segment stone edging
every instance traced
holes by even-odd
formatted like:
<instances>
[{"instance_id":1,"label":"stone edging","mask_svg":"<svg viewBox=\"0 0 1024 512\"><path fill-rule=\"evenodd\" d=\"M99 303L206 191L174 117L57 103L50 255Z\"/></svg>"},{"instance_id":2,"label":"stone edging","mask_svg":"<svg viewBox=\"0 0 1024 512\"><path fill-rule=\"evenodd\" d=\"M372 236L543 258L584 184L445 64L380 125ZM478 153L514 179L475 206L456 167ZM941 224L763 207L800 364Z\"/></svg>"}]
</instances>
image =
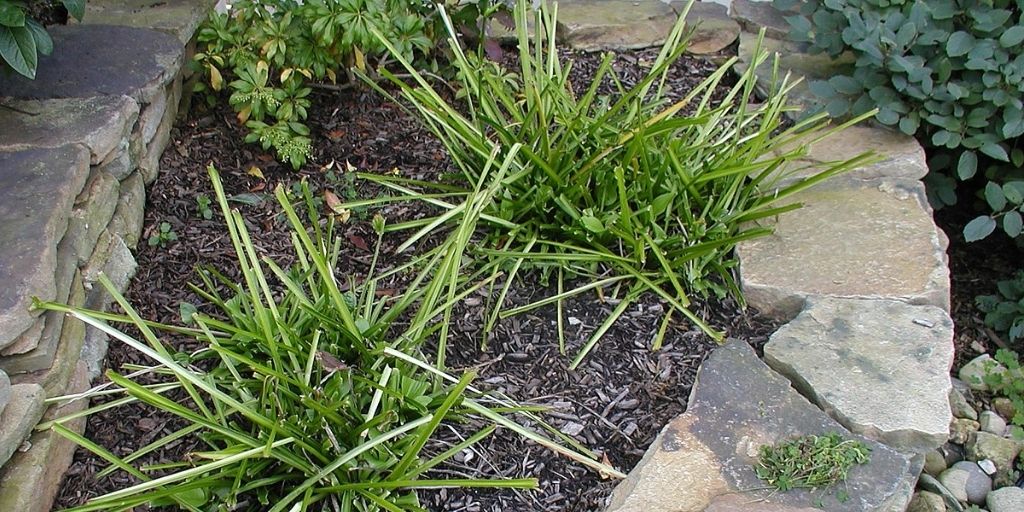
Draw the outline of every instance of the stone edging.
<instances>
[{"instance_id":1,"label":"stone edging","mask_svg":"<svg viewBox=\"0 0 1024 512\"><path fill-rule=\"evenodd\" d=\"M55 312L40 315L27 312L31 297L105 310L112 298L95 282L102 271L122 292L135 272L134 250L142 233L146 185L156 179L161 154L169 142L188 72L186 64L194 51L193 33L213 6L213 0L183 0L157 3L145 0L89 0L84 23L51 28L55 53L41 59L35 82L8 75L0 78L0 280L0 396L0 510L49 512L63 476L71 461L76 445L51 431L33 432L36 423L82 410L87 405L82 400L60 407L45 405L45 398L82 392L99 372L107 347L106 335ZM83 419L64 425L81 433Z\"/></svg>"}]
</instances>

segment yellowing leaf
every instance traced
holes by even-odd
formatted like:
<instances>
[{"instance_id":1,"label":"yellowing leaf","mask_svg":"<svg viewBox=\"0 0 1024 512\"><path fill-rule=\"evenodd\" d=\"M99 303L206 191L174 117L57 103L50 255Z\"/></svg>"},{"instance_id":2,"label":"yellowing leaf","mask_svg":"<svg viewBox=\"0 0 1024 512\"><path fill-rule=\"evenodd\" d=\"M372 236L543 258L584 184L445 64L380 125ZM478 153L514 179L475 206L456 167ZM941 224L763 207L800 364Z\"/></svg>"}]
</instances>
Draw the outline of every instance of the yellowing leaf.
<instances>
[{"instance_id":1,"label":"yellowing leaf","mask_svg":"<svg viewBox=\"0 0 1024 512\"><path fill-rule=\"evenodd\" d=\"M313 78L312 72L309 69L303 68L297 70L298 72L307 78L307 79L312 80Z\"/></svg>"},{"instance_id":2,"label":"yellowing leaf","mask_svg":"<svg viewBox=\"0 0 1024 512\"><path fill-rule=\"evenodd\" d=\"M252 109L251 105L246 105L238 112L237 117L238 121L243 124L248 120L251 113L251 109Z\"/></svg>"},{"instance_id":3,"label":"yellowing leaf","mask_svg":"<svg viewBox=\"0 0 1024 512\"><path fill-rule=\"evenodd\" d=\"M295 71L294 68L288 68L283 71L282 72L280 76L280 82L285 82L293 73Z\"/></svg>"},{"instance_id":4,"label":"yellowing leaf","mask_svg":"<svg viewBox=\"0 0 1024 512\"><path fill-rule=\"evenodd\" d=\"M262 60L261 60L257 62L256 67L257 71L262 72L260 73L265 73L269 72L269 65L266 61Z\"/></svg>"},{"instance_id":5,"label":"yellowing leaf","mask_svg":"<svg viewBox=\"0 0 1024 512\"><path fill-rule=\"evenodd\" d=\"M355 63L355 68L361 71L365 71L365 57L358 47L353 47L353 52Z\"/></svg>"},{"instance_id":6,"label":"yellowing leaf","mask_svg":"<svg viewBox=\"0 0 1024 512\"><path fill-rule=\"evenodd\" d=\"M332 84L336 84L337 82L337 77L335 72L331 69L327 69L326 72L328 78Z\"/></svg>"},{"instance_id":7,"label":"yellowing leaf","mask_svg":"<svg viewBox=\"0 0 1024 512\"><path fill-rule=\"evenodd\" d=\"M222 75L216 66L208 63L208 67L210 75L210 83L212 88L216 91L220 91L223 86L223 79Z\"/></svg>"},{"instance_id":8,"label":"yellowing leaf","mask_svg":"<svg viewBox=\"0 0 1024 512\"><path fill-rule=\"evenodd\" d=\"M346 161L346 172L354 172L358 170L355 166L351 165L349 161Z\"/></svg>"},{"instance_id":9,"label":"yellowing leaf","mask_svg":"<svg viewBox=\"0 0 1024 512\"><path fill-rule=\"evenodd\" d=\"M266 180L260 168L256 166L251 166L247 171L248 175L256 177L262 180Z\"/></svg>"}]
</instances>

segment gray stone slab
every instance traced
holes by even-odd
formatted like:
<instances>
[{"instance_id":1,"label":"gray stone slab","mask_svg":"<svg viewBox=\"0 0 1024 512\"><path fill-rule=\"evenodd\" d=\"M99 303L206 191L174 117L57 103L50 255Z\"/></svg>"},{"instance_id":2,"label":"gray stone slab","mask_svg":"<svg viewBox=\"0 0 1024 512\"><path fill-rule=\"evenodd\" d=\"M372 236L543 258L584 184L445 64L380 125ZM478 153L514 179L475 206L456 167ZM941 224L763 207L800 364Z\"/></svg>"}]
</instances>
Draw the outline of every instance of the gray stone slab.
<instances>
[{"instance_id":1,"label":"gray stone slab","mask_svg":"<svg viewBox=\"0 0 1024 512\"><path fill-rule=\"evenodd\" d=\"M167 109L168 104L167 93L157 95L152 102L142 108L139 119L139 129L142 135L142 139L148 144L153 139L156 134L161 121Z\"/></svg>"},{"instance_id":2,"label":"gray stone slab","mask_svg":"<svg viewBox=\"0 0 1024 512\"><path fill-rule=\"evenodd\" d=\"M170 142L171 135L176 115L176 109L167 108L151 140L145 142L145 151L138 167L143 177L146 184L152 183L158 175L160 169L159 162L164 151Z\"/></svg>"},{"instance_id":3,"label":"gray stone slab","mask_svg":"<svg viewBox=\"0 0 1024 512\"><path fill-rule=\"evenodd\" d=\"M890 299L916 304L930 304L949 311L949 276L945 251L948 240L934 224L922 185L918 181L886 180L879 183L857 187L820 185L790 198L804 205L801 209L784 214L767 224L774 227L774 234L739 244L737 250L740 266L741 286L749 304L767 314L783 319L793 318L801 310L806 299L813 296Z\"/></svg>"},{"instance_id":4,"label":"gray stone slab","mask_svg":"<svg viewBox=\"0 0 1024 512\"><path fill-rule=\"evenodd\" d=\"M89 173L89 153L83 146L65 146L61 148L0 152L0 282L5 283L0 289L0 348L5 347L33 325L38 314L28 311L33 295L45 300L52 300L59 296L56 281L57 257L57 245L66 230L72 204L83 188Z\"/></svg>"},{"instance_id":5,"label":"gray stone slab","mask_svg":"<svg viewBox=\"0 0 1024 512\"><path fill-rule=\"evenodd\" d=\"M126 96L111 95L87 98L12 101L8 104L14 109L0 108L0 150L5 151L43 147L55 148L74 143L82 144L90 150L90 164L95 165L109 158L131 132L139 113L138 103Z\"/></svg>"},{"instance_id":6,"label":"gray stone slab","mask_svg":"<svg viewBox=\"0 0 1024 512\"><path fill-rule=\"evenodd\" d=\"M699 369L686 413L672 420L655 440L641 462L615 490L608 508L609 512L694 511L728 510L796 512L823 509L836 512L879 510L903 511L912 496L912 478L920 468L907 457L886 446L849 432L792 389L788 381L768 368L745 342L734 341L716 350ZM846 437L863 441L872 449L869 464L852 467L842 488L850 497L842 503L827 492L796 489L783 493L769 491L754 471L760 446L786 440L798 435L819 435L835 431Z\"/></svg>"},{"instance_id":7,"label":"gray stone slab","mask_svg":"<svg viewBox=\"0 0 1024 512\"><path fill-rule=\"evenodd\" d=\"M137 167L138 162L131 159L129 138L122 142L106 160L97 166L97 170L103 172L110 174L119 180L123 180L129 176Z\"/></svg>"},{"instance_id":8,"label":"gray stone slab","mask_svg":"<svg viewBox=\"0 0 1024 512\"><path fill-rule=\"evenodd\" d=\"M730 15L739 22L745 31L756 34L763 27L768 37L779 39L786 39L789 31L789 24L785 19L785 15L774 7L772 1L742 0L732 0L730 11Z\"/></svg>"},{"instance_id":9,"label":"gray stone slab","mask_svg":"<svg viewBox=\"0 0 1024 512\"><path fill-rule=\"evenodd\" d=\"M192 37L201 23L213 9L216 0L179 0L160 2L149 0L88 0L83 23L88 24L119 25L143 28L149 28L173 35L183 44L187 43Z\"/></svg>"},{"instance_id":10,"label":"gray stone slab","mask_svg":"<svg viewBox=\"0 0 1024 512\"><path fill-rule=\"evenodd\" d=\"M687 24L694 29L687 46L686 52L695 55L714 55L722 52L736 41L740 32L740 26L727 15L725 7L718 4L707 2L694 3L687 17Z\"/></svg>"},{"instance_id":11,"label":"gray stone slab","mask_svg":"<svg viewBox=\"0 0 1024 512\"><path fill-rule=\"evenodd\" d=\"M181 42L174 36L153 30L111 25L69 25L49 27L54 43L53 55L40 57L38 74L33 81L12 73L0 75L0 89L5 96L20 99L84 98L98 96L129 96L140 104L147 104L170 83L183 63L184 49Z\"/></svg>"},{"instance_id":12,"label":"gray stone slab","mask_svg":"<svg viewBox=\"0 0 1024 512\"><path fill-rule=\"evenodd\" d=\"M42 387L34 384L19 384L11 387L11 396L10 401L0 416L0 467L5 464L31 433L32 428L37 424L44 411L44 404L45 394Z\"/></svg>"},{"instance_id":13,"label":"gray stone slab","mask_svg":"<svg viewBox=\"0 0 1024 512\"><path fill-rule=\"evenodd\" d=\"M809 300L806 308L797 317L774 333L765 347L765 363L786 376L801 393L850 430L906 452L923 453L937 448L946 442L952 417L948 397L952 388L949 373L953 360L953 323L946 312L934 306L916 306L896 301L823 298Z\"/></svg>"},{"instance_id":14,"label":"gray stone slab","mask_svg":"<svg viewBox=\"0 0 1024 512\"><path fill-rule=\"evenodd\" d=\"M117 202L117 206L108 228L111 233L121 237L129 248L135 249L139 240L143 226L145 202L145 187L141 173L134 173L120 183L120 196Z\"/></svg>"}]
</instances>

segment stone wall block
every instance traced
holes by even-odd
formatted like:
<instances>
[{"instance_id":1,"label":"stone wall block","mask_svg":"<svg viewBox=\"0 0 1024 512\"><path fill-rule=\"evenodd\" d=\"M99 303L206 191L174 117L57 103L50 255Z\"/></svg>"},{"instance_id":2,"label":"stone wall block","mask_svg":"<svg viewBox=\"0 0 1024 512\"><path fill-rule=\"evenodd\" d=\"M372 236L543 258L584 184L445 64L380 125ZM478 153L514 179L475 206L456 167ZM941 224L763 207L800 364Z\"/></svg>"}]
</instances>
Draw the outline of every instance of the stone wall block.
<instances>
[{"instance_id":1,"label":"stone wall block","mask_svg":"<svg viewBox=\"0 0 1024 512\"><path fill-rule=\"evenodd\" d=\"M217 0L176 0L172 2L154 2L150 0L90 0L86 5L86 14L83 19L83 23L88 24L119 25L154 29L174 36L184 45L190 41L201 23L212 9Z\"/></svg>"},{"instance_id":2,"label":"stone wall block","mask_svg":"<svg viewBox=\"0 0 1024 512\"><path fill-rule=\"evenodd\" d=\"M79 264L84 264L92 253L100 235L110 222L115 210L120 187L118 180L112 175L102 172L94 172L79 198L69 220L68 234L74 236L76 240L76 246L72 248L77 255Z\"/></svg>"},{"instance_id":3,"label":"stone wall block","mask_svg":"<svg viewBox=\"0 0 1024 512\"><path fill-rule=\"evenodd\" d=\"M51 430L34 433L29 439L30 446L27 451L16 453L0 471L0 510L16 510L20 512L50 512L64 475L72 461L76 444ZM62 406L51 408L42 419L48 421L79 412L89 405L83 399ZM67 393L83 392L89 386L84 363L78 365L72 382L66 389ZM67 428L80 434L84 431L85 417L62 423Z\"/></svg>"},{"instance_id":4,"label":"stone wall block","mask_svg":"<svg viewBox=\"0 0 1024 512\"><path fill-rule=\"evenodd\" d=\"M86 336L85 324L77 319L64 315L58 339L48 356L49 364L43 368L13 376L15 382L22 383L35 383L43 387L48 396L57 396L64 393L81 358L83 344ZM86 294L80 273L76 275L67 304L77 307L84 306Z\"/></svg>"},{"instance_id":5,"label":"stone wall block","mask_svg":"<svg viewBox=\"0 0 1024 512\"><path fill-rule=\"evenodd\" d=\"M176 114L176 109L166 109L159 125L152 140L145 145L144 154L139 164L139 168L146 184L152 183L156 178L160 170L159 166L160 160L164 150L169 144Z\"/></svg>"},{"instance_id":6,"label":"stone wall block","mask_svg":"<svg viewBox=\"0 0 1024 512\"><path fill-rule=\"evenodd\" d=\"M90 309L103 310L110 300L110 296L98 281L98 277L101 273L105 275L119 292L123 292L137 269L137 264L132 253L122 239L108 231L104 231L93 255L83 269L83 275L86 291L86 299L85 306Z\"/></svg>"},{"instance_id":7,"label":"stone wall block","mask_svg":"<svg viewBox=\"0 0 1024 512\"><path fill-rule=\"evenodd\" d=\"M0 349L9 345L36 322L39 313L29 311L32 296L51 301L59 297L57 284L58 244L67 229L69 215L75 199L83 189L89 172L89 152L82 146L65 146L57 149L35 149L0 153L0 282L5 283L0 289Z\"/></svg>"},{"instance_id":8,"label":"stone wall block","mask_svg":"<svg viewBox=\"0 0 1024 512\"><path fill-rule=\"evenodd\" d=\"M11 386L11 394L10 401L0 416L0 466L5 464L29 436L32 429L43 415L44 409L45 392L41 387L35 384L19 384ZM17 508L2 508L2 510L20 510Z\"/></svg>"},{"instance_id":9,"label":"stone wall block","mask_svg":"<svg viewBox=\"0 0 1024 512\"><path fill-rule=\"evenodd\" d=\"M97 165L109 160L130 133L138 117L139 105L129 97L120 95L101 95L96 97L82 98L60 98L40 100L9 101L10 108L0 109L0 150L11 150L42 147L55 148L70 144L81 144L90 150L90 165Z\"/></svg>"},{"instance_id":10,"label":"stone wall block","mask_svg":"<svg viewBox=\"0 0 1024 512\"><path fill-rule=\"evenodd\" d=\"M141 174L137 172L132 174L120 183L120 193L114 213L108 227L111 233L121 237L129 248L135 249L141 234L143 225L145 204L145 185Z\"/></svg>"}]
</instances>

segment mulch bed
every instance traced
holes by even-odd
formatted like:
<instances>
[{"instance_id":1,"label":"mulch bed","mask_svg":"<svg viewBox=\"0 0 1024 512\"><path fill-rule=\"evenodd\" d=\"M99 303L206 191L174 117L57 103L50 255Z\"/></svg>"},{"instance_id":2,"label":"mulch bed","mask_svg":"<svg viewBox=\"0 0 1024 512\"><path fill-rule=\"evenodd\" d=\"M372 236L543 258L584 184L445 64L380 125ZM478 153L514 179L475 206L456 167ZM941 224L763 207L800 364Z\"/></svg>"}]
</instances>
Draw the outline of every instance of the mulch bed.
<instances>
[{"instance_id":1,"label":"mulch bed","mask_svg":"<svg viewBox=\"0 0 1024 512\"><path fill-rule=\"evenodd\" d=\"M385 173L397 168L407 177L438 180L449 169L442 147L413 118L372 91L353 89L337 93L317 90L309 121L315 142L313 160L298 172L279 164L255 146L246 144L232 112L224 107L194 108L178 125L161 162L161 176L148 188L145 233L137 251L138 271L126 295L143 317L166 323L179 323L179 303L199 301L184 284L195 280L194 267L204 264L234 274L234 254L218 213L209 221L197 215L196 195L215 196L204 169L212 162L221 172L227 194L263 200L237 206L244 214L259 251L282 264L289 263L290 241L271 194L278 183L289 188L304 178L315 191L333 190L338 196L370 197L378 192L373 187L345 179L347 164L364 171ZM500 321L483 350L484 305L468 305L459 309L448 351L451 370L477 369L479 387L501 391L525 403L551 407L543 417L625 472L633 467L666 422L683 411L698 367L716 344L693 326L680 322L671 327L662 350L653 353L649 348L665 306L650 296L640 301L612 328L578 370L567 370L571 357L615 305L594 295L584 295L566 303L568 355L559 353L553 307ZM615 483L509 432L499 430L474 451L439 469L434 477L537 477L541 483L539 491L447 490L420 493L424 507L440 511L589 511L602 509ZM122 456L183 426L180 421L139 406L127 406L90 416L86 436ZM88 499L135 483L121 471L97 480L95 474L107 464L83 450L78 450L58 496L58 509L81 504ZM696 311L718 329L760 348L777 326L730 301L694 304ZM366 272L375 238L366 220L355 217L340 233L348 242L337 272L358 275ZM715 68L701 59L684 58L677 63L668 85L675 97L684 94ZM643 50L617 55L616 66L627 85L639 78L657 54ZM529 274L514 285L506 306L522 305L554 293ZM111 344L105 367L117 370L128 364L149 363L119 342ZM195 440L184 440L146 458L147 462L177 461L200 444ZM170 222L179 239L163 247L150 247L144 240L163 222ZM382 211L390 222L426 215L422 205L395 205ZM600 61L596 54L574 54L576 79L585 80ZM381 254L388 255L403 238L400 234L386 237ZM439 432L439 443L458 439L451 428ZM195 350L186 339L170 339L180 350Z\"/></svg>"}]
</instances>

